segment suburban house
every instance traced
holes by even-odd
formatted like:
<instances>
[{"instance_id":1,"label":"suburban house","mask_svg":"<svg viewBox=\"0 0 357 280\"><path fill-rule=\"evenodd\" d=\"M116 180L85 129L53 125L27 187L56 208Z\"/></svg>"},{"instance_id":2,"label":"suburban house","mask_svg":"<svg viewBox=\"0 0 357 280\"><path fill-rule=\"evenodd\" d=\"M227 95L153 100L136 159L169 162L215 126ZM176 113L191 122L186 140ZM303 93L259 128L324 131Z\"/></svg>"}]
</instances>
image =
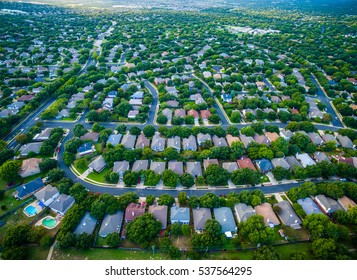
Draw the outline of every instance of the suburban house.
<instances>
[{"instance_id":1,"label":"suburban house","mask_svg":"<svg viewBox=\"0 0 357 280\"><path fill-rule=\"evenodd\" d=\"M289 163L283 158L273 158L271 161L272 164L274 168L278 167L278 166L283 168L287 170L289 170L291 167Z\"/></svg>"},{"instance_id":2,"label":"suburban house","mask_svg":"<svg viewBox=\"0 0 357 280\"><path fill-rule=\"evenodd\" d=\"M203 162L204 170L206 170L208 166L214 164L219 165L219 163L217 159L204 159Z\"/></svg>"},{"instance_id":3,"label":"suburban house","mask_svg":"<svg viewBox=\"0 0 357 280\"><path fill-rule=\"evenodd\" d=\"M142 133L138 136L137 141L135 147L135 148L139 148L143 149L143 148L151 146L150 145L150 140Z\"/></svg>"},{"instance_id":4,"label":"suburban house","mask_svg":"<svg viewBox=\"0 0 357 280\"><path fill-rule=\"evenodd\" d=\"M103 219L99 232L99 236L101 236L103 238L107 237L110 234L115 233L119 234L121 229L121 227L123 220L124 212L122 211L117 211L115 214L111 215L107 214Z\"/></svg>"},{"instance_id":5,"label":"suburban house","mask_svg":"<svg viewBox=\"0 0 357 280\"><path fill-rule=\"evenodd\" d=\"M279 134L280 134L281 137L288 141L290 140L290 139L294 134L294 133L288 130L282 129L281 129Z\"/></svg>"},{"instance_id":6,"label":"suburban house","mask_svg":"<svg viewBox=\"0 0 357 280\"><path fill-rule=\"evenodd\" d=\"M123 136L121 144L127 149L134 149L136 138L136 136L134 135L132 135L128 132Z\"/></svg>"},{"instance_id":7,"label":"suburban house","mask_svg":"<svg viewBox=\"0 0 357 280\"><path fill-rule=\"evenodd\" d=\"M296 154L296 158L300 161L301 164L304 168L309 165L314 165L316 164L314 160L306 153L302 153L304 154Z\"/></svg>"},{"instance_id":8,"label":"suburban house","mask_svg":"<svg viewBox=\"0 0 357 280\"><path fill-rule=\"evenodd\" d=\"M145 212L145 204L137 203L133 203L132 201L127 207L125 211L125 215L124 218L126 223L133 221L136 217L143 215Z\"/></svg>"},{"instance_id":9,"label":"suburban house","mask_svg":"<svg viewBox=\"0 0 357 280\"><path fill-rule=\"evenodd\" d=\"M350 210L348 209L352 208L356 206L356 204L353 200L346 196L344 196L340 198L339 197L338 202L345 211Z\"/></svg>"},{"instance_id":10,"label":"suburban house","mask_svg":"<svg viewBox=\"0 0 357 280\"><path fill-rule=\"evenodd\" d=\"M293 170L297 168L298 167L302 167L302 166L298 160L297 160L295 156L287 156L289 157L285 157L285 159L290 166L290 169Z\"/></svg>"},{"instance_id":11,"label":"suburban house","mask_svg":"<svg viewBox=\"0 0 357 280\"><path fill-rule=\"evenodd\" d=\"M278 139L279 138L279 134L278 134L275 132L266 132L265 135L270 141L271 142L272 142Z\"/></svg>"},{"instance_id":12,"label":"suburban house","mask_svg":"<svg viewBox=\"0 0 357 280\"><path fill-rule=\"evenodd\" d=\"M91 162L88 166L89 169L98 173L99 173L106 167L106 163L102 155L100 156L99 156Z\"/></svg>"},{"instance_id":13,"label":"suburban house","mask_svg":"<svg viewBox=\"0 0 357 280\"><path fill-rule=\"evenodd\" d=\"M223 164L222 162L222 167L228 171L230 173L235 172L233 171L238 170L238 166L236 162L224 162Z\"/></svg>"},{"instance_id":14,"label":"suburban house","mask_svg":"<svg viewBox=\"0 0 357 280\"><path fill-rule=\"evenodd\" d=\"M183 138L182 145L183 143L183 150L188 150L195 151L197 150L197 146L196 139L193 135L191 135L187 138Z\"/></svg>"},{"instance_id":15,"label":"suburban house","mask_svg":"<svg viewBox=\"0 0 357 280\"><path fill-rule=\"evenodd\" d=\"M290 228L299 229L301 228L300 224L302 223L301 219L300 219L293 209L291 205L288 201L284 200L275 204L274 206L276 206L280 207L281 210L280 211L278 214L282 222L286 225L292 227Z\"/></svg>"},{"instance_id":16,"label":"suburban house","mask_svg":"<svg viewBox=\"0 0 357 280\"><path fill-rule=\"evenodd\" d=\"M114 162L113 168L113 172L118 173L120 178L122 178L125 172L125 171L129 170L129 162L125 160L124 161L120 161Z\"/></svg>"},{"instance_id":17,"label":"suburban house","mask_svg":"<svg viewBox=\"0 0 357 280\"><path fill-rule=\"evenodd\" d=\"M177 117L184 118L186 115L186 111L183 109L176 109L174 112L175 117Z\"/></svg>"},{"instance_id":18,"label":"suburban house","mask_svg":"<svg viewBox=\"0 0 357 280\"><path fill-rule=\"evenodd\" d=\"M324 161L326 161L330 163L330 160L324 152L315 152L314 154L314 158L317 163Z\"/></svg>"},{"instance_id":19,"label":"suburban house","mask_svg":"<svg viewBox=\"0 0 357 280\"><path fill-rule=\"evenodd\" d=\"M238 223L244 222L250 217L257 214L256 213L256 212L252 206L244 204L245 203L239 203L234 206L234 210L238 221Z\"/></svg>"},{"instance_id":20,"label":"suburban house","mask_svg":"<svg viewBox=\"0 0 357 280\"><path fill-rule=\"evenodd\" d=\"M192 209L193 213L193 217L194 227L195 231L200 233L205 229L206 221L212 219L211 210L208 208L200 208L196 209Z\"/></svg>"},{"instance_id":21,"label":"suburban house","mask_svg":"<svg viewBox=\"0 0 357 280\"><path fill-rule=\"evenodd\" d=\"M47 186L43 188L34 194L34 195L40 203L42 207L48 206L52 203L54 202L54 201L60 194L57 188L50 185L47 185Z\"/></svg>"},{"instance_id":22,"label":"suburban house","mask_svg":"<svg viewBox=\"0 0 357 280\"><path fill-rule=\"evenodd\" d=\"M244 135L245 134L241 134L239 137L245 148L247 149L252 142L254 142L254 141L253 137Z\"/></svg>"},{"instance_id":23,"label":"suburban house","mask_svg":"<svg viewBox=\"0 0 357 280\"><path fill-rule=\"evenodd\" d=\"M36 179L20 186L16 188L16 190L13 195L14 195L15 198L18 199L22 200L30 196L45 186L41 178L36 178Z\"/></svg>"},{"instance_id":24,"label":"suburban house","mask_svg":"<svg viewBox=\"0 0 357 280\"><path fill-rule=\"evenodd\" d=\"M120 142L122 138L122 134L111 134L108 138L106 143L107 145L110 144L114 146L114 147L118 145Z\"/></svg>"},{"instance_id":25,"label":"suburban house","mask_svg":"<svg viewBox=\"0 0 357 280\"><path fill-rule=\"evenodd\" d=\"M99 133L93 132L87 132L86 134L80 137L80 140L85 141L89 140L93 142L97 142L99 137Z\"/></svg>"},{"instance_id":26,"label":"suburban house","mask_svg":"<svg viewBox=\"0 0 357 280\"><path fill-rule=\"evenodd\" d=\"M337 145L339 145L338 141L336 139L333 135L326 133L322 135L322 139L326 142L325 143L332 141L333 142Z\"/></svg>"},{"instance_id":27,"label":"suburban house","mask_svg":"<svg viewBox=\"0 0 357 280\"><path fill-rule=\"evenodd\" d=\"M327 197L323 195L316 195L315 197L315 201L322 211L323 213L328 214L335 212L339 210L343 210L343 209L339 203L335 200L331 198Z\"/></svg>"},{"instance_id":28,"label":"suburban house","mask_svg":"<svg viewBox=\"0 0 357 280\"><path fill-rule=\"evenodd\" d=\"M306 214L306 215L315 214L322 214L321 210L318 207L314 201L309 197L302 199L298 199L297 202L303 209Z\"/></svg>"},{"instance_id":29,"label":"suburban house","mask_svg":"<svg viewBox=\"0 0 357 280\"><path fill-rule=\"evenodd\" d=\"M21 157L22 156L27 156L30 152L38 154L40 150L40 149L43 144L42 142L39 142L35 143L29 143L24 145L19 149Z\"/></svg>"},{"instance_id":30,"label":"suburban house","mask_svg":"<svg viewBox=\"0 0 357 280\"><path fill-rule=\"evenodd\" d=\"M213 143L215 147L227 147L228 145L225 139L226 138L221 137L217 137L215 134L212 138Z\"/></svg>"},{"instance_id":31,"label":"suburban house","mask_svg":"<svg viewBox=\"0 0 357 280\"><path fill-rule=\"evenodd\" d=\"M130 110L128 113L127 117L130 119L135 119L138 114L139 114L139 110Z\"/></svg>"},{"instance_id":32,"label":"suburban house","mask_svg":"<svg viewBox=\"0 0 357 280\"><path fill-rule=\"evenodd\" d=\"M227 142L229 146L230 147L231 147L233 142L237 142L237 141L241 142L240 141L239 137L232 136L231 134L227 134L226 137Z\"/></svg>"},{"instance_id":33,"label":"suburban house","mask_svg":"<svg viewBox=\"0 0 357 280\"><path fill-rule=\"evenodd\" d=\"M249 158L242 157L242 158L237 160L238 167L242 169L243 168L248 168L254 171L256 171L256 169L251 159Z\"/></svg>"},{"instance_id":34,"label":"suburban house","mask_svg":"<svg viewBox=\"0 0 357 280\"><path fill-rule=\"evenodd\" d=\"M202 176L202 172L201 163L199 162L186 162L186 171L187 173L192 175L195 179L198 176Z\"/></svg>"},{"instance_id":35,"label":"suburban house","mask_svg":"<svg viewBox=\"0 0 357 280\"><path fill-rule=\"evenodd\" d=\"M150 166L150 170L154 171L157 174L162 175L162 174L164 171L166 167L166 162L157 162L151 161Z\"/></svg>"},{"instance_id":36,"label":"suburban house","mask_svg":"<svg viewBox=\"0 0 357 280\"><path fill-rule=\"evenodd\" d=\"M88 234L89 235L93 234L97 221L96 219L91 216L89 212L86 212L86 213L76 228L74 232L75 235L80 235L84 233Z\"/></svg>"},{"instance_id":37,"label":"suburban house","mask_svg":"<svg viewBox=\"0 0 357 280\"><path fill-rule=\"evenodd\" d=\"M138 160L134 162L132 168L132 172L139 172L145 170L149 169L148 168L148 160Z\"/></svg>"},{"instance_id":38,"label":"suburban house","mask_svg":"<svg viewBox=\"0 0 357 280\"><path fill-rule=\"evenodd\" d=\"M170 216L171 224L178 223L185 224L189 224L190 222L190 209L186 207L180 207L175 206L171 207L171 212Z\"/></svg>"},{"instance_id":39,"label":"suburban house","mask_svg":"<svg viewBox=\"0 0 357 280\"><path fill-rule=\"evenodd\" d=\"M233 234L237 233L237 226L234 219L232 211L229 207L223 207L219 208L213 208L215 220L217 220L223 229L220 231L226 235L226 237L230 238L234 235Z\"/></svg>"},{"instance_id":40,"label":"suburban house","mask_svg":"<svg viewBox=\"0 0 357 280\"><path fill-rule=\"evenodd\" d=\"M307 133L307 134L311 141L312 142L316 145L324 145L325 142L324 141L320 136L318 133L314 132L309 132L311 133Z\"/></svg>"},{"instance_id":41,"label":"suburban house","mask_svg":"<svg viewBox=\"0 0 357 280\"><path fill-rule=\"evenodd\" d=\"M174 172L180 176L183 175L184 171L183 173L183 162L175 161L169 161L168 164L168 169Z\"/></svg>"},{"instance_id":42,"label":"suburban house","mask_svg":"<svg viewBox=\"0 0 357 280\"><path fill-rule=\"evenodd\" d=\"M168 206L164 205L150 205L148 211L149 213L153 214L154 218L161 222L163 230L167 228L168 209Z\"/></svg>"},{"instance_id":43,"label":"suburban house","mask_svg":"<svg viewBox=\"0 0 357 280\"><path fill-rule=\"evenodd\" d=\"M58 114L56 117L56 119L68 118L70 114L70 113L69 109L62 109Z\"/></svg>"},{"instance_id":44,"label":"suburban house","mask_svg":"<svg viewBox=\"0 0 357 280\"><path fill-rule=\"evenodd\" d=\"M164 150L165 148L165 138L160 137L160 134L156 132L153 137L152 140L151 144L151 148L153 151L160 152Z\"/></svg>"},{"instance_id":45,"label":"suburban house","mask_svg":"<svg viewBox=\"0 0 357 280\"><path fill-rule=\"evenodd\" d=\"M203 120L208 120L208 119L211 115L211 114L209 110L202 110L200 111L201 117Z\"/></svg>"},{"instance_id":46,"label":"suburban house","mask_svg":"<svg viewBox=\"0 0 357 280\"><path fill-rule=\"evenodd\" d=\"M254 141L260 144L266 144L264 145L270 146L271 142L265 135L260 135L256 133L254 136Z\"/></svg>"},{"instance_id":47,"label":"suburban house","mask_svg":"<svg viewBox=\"0 0 357 280\"><path fill-rule=\"evenodd\" d=\"M75 201L75 200L72 196L64 194L61 194L60 196L56 198L56 199L50 206L51 210L58 214L59 214L62 216L64 216L67 211L74 205Z\"/></svg>"},{"instance_id":48,"label":"suburban house","mask_svg":"<svg viewBox=\"0 0 357 280\"><path fill-rule=\"evenodd\" d=\"M93 154L91 153L95 152L95 147L91 142L87 142L83 144L77 149L77 152L80 157L83 156L90 154Z\"/></svg>"},{"instance_id":49,"label":"suburban house","mask_svg":"<svg viewBox=\"0 0 357 280\"><path fill-rule=\"evenodd\" d=\"M192 109L188 111L187 114L187 115L195 117L193 118L197 120L198 120L199 116L199 114L196 110Z\"/></svg>"},{"instance_id":50,"label":"suburban house","mask_svg":"<svg viewBox=\"0 0 357 280\"><path fill-rule=\"evenodd\" d=\"M256 163L258 168L260 171L260 172L265 174L271 171L274 167L271 162L270 160L266 159L263 159L259 160L255 160Z\"/></svg>"},{"instance_id":51,"label":"suburban house","mask_svg":"<svg viewBox=\"0 0 357 280\"><path fill-rule=\"evenodd\" d=\"M39 167L39 165L42 161L42 159L40 158L31 158L29 159L25 159L22 163L22 165L19 174L22 178L24 178L32 175L39 174L41 171Z\"/></svg>"},{"instance_id":52,"label":"suburban house","mask_svg":"<svg viewBox=\"0 0 357 280\"><path fill-rule=\"evenodd\" d=\"M41 133L35 135L33 139L35 141L43 141L48 140L51 134L52 128L47 128L42 131L41 132Z\"/></svg>"},{"instance_id":53,"label":"suburban house","mask_svg":"<svg viewBox=\"0 0 357 280\"><path fill-rule=\"evenodd\" d=\"M172 138L168 138L167 143L167 148L170 148L171 147L175 149L179 152L180 152L181 148L181 140L179 136L176 136Z\"/></svg>"},{"instance_id":54,"label":"suburban house","mask_svg":"<svg viewBox=\"0 0 357 280\"><path fill-rule=\"evenodd\" d=\"M336 137L339 142L343 148L347 148L352 149L354 147L353 143L349 137L340 135L336 135L338 136Z\"/></svg>"},{"instance_id":55,"label":"suburban house","mask_svg":"<svg viewBox=\"0 0 357 280\"><path fill-rule=\"evenodd\" d=\"M211 134L206 133L208 134L198 133L197 136L197 141L199 146L201 146L204 142L208 141L212 141L212 139L210 135Z\"/></svg>"},{"instance_id":56,"label":"suburban house","mask_svg":"<svg viewBox=\"0 0 357 280\"><path fill-rule=\"evenodd\" d=\"M273 210L271 204L267 203L264 203L255 207L254 208L258 216L259 215L260 215L264 217L264 222L266 226L273 227L280 224L280 222Z\"/></svg>"}]
</instances>

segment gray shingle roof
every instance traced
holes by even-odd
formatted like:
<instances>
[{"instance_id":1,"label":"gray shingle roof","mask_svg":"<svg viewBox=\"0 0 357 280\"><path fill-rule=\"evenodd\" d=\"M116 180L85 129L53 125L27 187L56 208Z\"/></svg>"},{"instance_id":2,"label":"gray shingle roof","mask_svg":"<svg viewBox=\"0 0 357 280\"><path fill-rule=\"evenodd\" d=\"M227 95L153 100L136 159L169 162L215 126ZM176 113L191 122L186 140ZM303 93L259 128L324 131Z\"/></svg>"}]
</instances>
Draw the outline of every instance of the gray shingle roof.
<instances>
[{"instance_id":1,"label":"gray shingle roof","mask_svg":"<svg viewBox=\"0 0 357 280\"><path fill-rule=\"evenodd\" d=\"M128 170L129 170L129 162L124 160L125 161L120 161L114 162L113 171L114 172L119 173L123 173Z\"/></svg>"},{"instance_id":2,"label":"gray shingle roof","mask_svg":"<svg viewBox=\"0 0 357 280\"><path fill-rule=\"evenodd\" d=\"M304 199L299 199L298 198L297 203L301 205L304 211L307 215L312 214L317 214L322 213L321 211L313 200L309 197L308 197Z\"/></svg>"},{"instance_id":3,"label":"gray shingle roof","mask_svg":"<svg viewBox=\"0 0 357 280\"><path fill-rule=\"evenodd\" d=\"M254 210L252 206L249 205L249 206L243 203L239 203L234 206L234 209L237 216L238 221L240 222L244 222L251 216L256 215L256 211Z\"/></svg>"},{"instance_id":4,"label":"gray shingle roof","mask_svg":"<svg viewBox=\"0 0 357 280\"><path fill-rule=\"evenodd\" d=\"M135 145L136 137L135 135L130 135L132 134L128 133L124 135L121 143L125 148L129 149L133 149Z\"/></svg>"},{"instance_id":5,"label":"gray shingle roof","mask_svg":"<svg viewBox=\"0 0 357 280\"><path fill-rule=\"evenodd\" d=\"M160 221L162 225L162 229L166 229L167 225L168 211L168 207L165 205L160 206L158 205L150 205L149 208L148 212L152 214L156 219Z\"/></svg>"},{"instance_id":6,"label":"gray shingle roof","mask_svg":"<svg viewBox=\"0 0 357 280\"><path fill-rule=\"evenodd\" d=\"M186 172L192 175L193 177L202 176L202 172L201 163L199 162L186 162Z\"/></svg>"},{"instance_id":7,"label":"gray shingle roof","mask_svg":"<svg viewBox=\"0 0 357 280\"><path fill-rule=\"evenodd\" d=\"M212 140L214 144L215 147L227 147L228 145L224 137L217 137L215 134L212 138Z\"/></svg>"},{"instance_id":8,"label":"gray shingle roof","mask_svg":"<svg viewBox=\"0 0 357 280\"><path fill-rule=\"evenodd\" d=\"M197 209L193 209L193 213L194 229L197 230L201 230L205 229L205 227L207 220L212 219L211 210L208 208L201 208Z\"/></svg>"},{"instance_id":9,"label":"gray shingle roof","mask_svg":"<svg viewBox=\"0 0 357 280\"><path fill-rule=\"evenodd\" d=\"M87 233L87 234L91 235L94 231L96 224L97 221L91 216L90 215L88 211L76 228L74 232L74 234L79 235L83 233Z\"/></svg>"},{"instance_id":10,"label":"gray shingle roof","mask_svg":"<svg viewBox=\"0 0 357 280\"><path fill-rule=\"evenodd\" d=\"M50 206L50 207L53 211L57 211L62 213L66 213L68 211L75 201L73 197L69 195L63 194L61 194Z\"/></svg>"},{"instance_id":11,"label":"gray shingle roof","mask_svg":"<svg viewBox=\"0 0 357 280\"><path fill-rule=\"evenodd\" d=\"M274 168L275 168L279 166L285 169L290 169L291 166L290 165L284 158L273 158L271 161L272 165L273 163Z\"/></svg>"},{"instance_id":12,"label":"gray shingle roof","mask_svg":"<svg viewBox=\"0 0 357 280\"><path fill-rule=\"evenodd\" d=\"M193 135L191 135L187 138L183 138L183 150L190 150L195 151L197 150L197 146L196 139Z\"/></svg>"},{"instance_id":13,"label":"gray shingle roof","mask_svg":"<svg viewBox=\"0 0 357 280\"><path fill-rule=\"evenodd\" d=\"M173 206L175 207L171 207L171 215L170 217L171 223L175 222L179 222L184 221L182 222L190 221L190 213L189 208L185 207L181 207Z\"/></svg>"},{"instance_id":14,"label":"gray shingle roof","mask_svg":"<svg viewBox=\"0 0 357 280\"><path fill-rule=\"evenodd\" d=\"M104 238L108 235L112 233L117 233L119 234L121 227L124 215L124 213L123 211L119 211L112 215L106 215L103 220L99 231L99 235Z\"/></svg>"},{"instance_id":15,"label":"gray shingle roof","mask_svg":"<svg viewBox=\"0 0 357 280\"><path fill-rule=\"evenodd\" d=\"M315 201L323 208L326 213L331 213L335 212L339 210L343 210L343 209L339 203L335 200L329 197L327 197L323 195L318 195L316 196L315 197Z\"/></svg>"},{"instance_id":16,"label":"gray shingle roof","mask_svg":"<svg viewBox=\"0 0 357 280\"><path fill-rule=\"evenodd\" d=\"M88 167L93 169L94 171L99 172L100 172L105 168L106 164L105 160L104 160L103 156L100 156L98 157L91 162L88 166Z\"/></svg>"},{"instance_id":17,"label":"gray shingle roof","mask_svg":"<svg viewBox=\"0 0 357 280\"><path fill-rule=\"evenodd\" d=\"M181 141L180 137L176 136L172 138L168 138L167 143L167 148L172 147L179 151L181 150Z\"/></svg>"},{"instance_id":18,"label":"gray shingle roof","mask_svg":"<svg viewBox=\"0 0 357 280\"><path fill-rule=\"evenodd\" d=\"M155 151L163 151L165 148L165 138L160 137L160 134L156 132L152 139L151 145L151 149Z\"/></svg>"},{"instance_id":19,"label":"gray shingle roof","mask_svg":"<svg viewBox=\"0 0 357 280\"><path fill-rule=\"evenodd\" d=\"M237 232L237 228L233 215L232 210L228 207L223 207L219 208L214 208L214 214L215 220L217 220L220 224L222 227L221 233L232 232Z\"/></svg>"},{"instance_id":20,"label":"gray shingle roof","mask_svg":"<svg viewBox=\"0 0 357 280\"><path fill-rule=\"evenodd\" d=\"M122 138L122 134L111 134L108 138L108 139L106 143L109 144L109 143L113 145L114 147L118 145L120 142Z\"/></svg>"},{"instance_id":21,"label":"gray shingle roof","mask_svg":"<svg viewBox=\"0 0 357 280\"><path fill-rule=\"evenodd\" d=\"M35 195L34 195L37 199L43 203L44 203L51 198L57 195L59 192L57 188L50 185L47 185L47 186L35 193Z\"/></svg>"},{"instance_id":22,"label":"gray shingle roof","mask_svg":"<svg viewBox=\"0 0 357 280\"><path fill-rule=\"evenodd\" d=\"M152 161L150 165L150 170L154 171L156 174L160 174L161 175L165 169L166 165L166 162L154 162Z\"/></svg>"},{"instance_id":23,"label":"gray shingle roof","mask_svg":"<svg viewBox=\"0 0 357 280\"><path fill-rule=\"evenodd\" d=\"M280 211L279 216L284 224L295 228L299 228L299 225L302 223L300 218L297 215L293 209L291 205L288 201L284 200L284 201L279 202L273 206L279 206L281 209L281 213Z\"/></svg>"},{"instance_id":24,"label":"gray shingle roof","mask_svg":"<svg viewBox=\"0 0 357 280\"><path fill-rule=\"evenodd\" d=\"M132 167L132 171L134 172L138 172L143 170L147 170L148 168L148 160L139 160L135 161Z\"/></svg>"}]
</instances>

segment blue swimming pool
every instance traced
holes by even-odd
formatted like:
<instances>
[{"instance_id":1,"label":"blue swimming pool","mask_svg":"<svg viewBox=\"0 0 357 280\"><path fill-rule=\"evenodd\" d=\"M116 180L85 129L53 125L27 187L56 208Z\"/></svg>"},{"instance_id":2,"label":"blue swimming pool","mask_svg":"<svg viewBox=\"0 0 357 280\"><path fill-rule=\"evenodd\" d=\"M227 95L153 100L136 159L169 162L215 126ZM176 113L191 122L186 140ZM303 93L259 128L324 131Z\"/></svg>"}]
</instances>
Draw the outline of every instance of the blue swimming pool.
<instances>
[{"instance_id":1,"label":"blue swimming pool","mask_svg":"<svg viewBox=\"0 0 357 280\"><path fill-rule=\"evenodd\" d=\"M37 214L37 210L34 206L30 205L28 206L23 210L30 216L33 216Z\"/></svg>"}]
</instances>

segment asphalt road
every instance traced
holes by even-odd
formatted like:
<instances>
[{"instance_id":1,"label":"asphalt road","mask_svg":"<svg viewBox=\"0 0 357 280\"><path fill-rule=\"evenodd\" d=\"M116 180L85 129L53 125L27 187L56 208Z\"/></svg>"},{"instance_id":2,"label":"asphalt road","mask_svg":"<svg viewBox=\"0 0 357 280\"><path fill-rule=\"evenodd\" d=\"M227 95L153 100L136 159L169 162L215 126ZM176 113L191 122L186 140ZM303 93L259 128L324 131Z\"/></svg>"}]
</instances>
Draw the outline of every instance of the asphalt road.
<instances>
[{"instance_id":1,"label":"asphalt road","mask_svg":"<svg viewBox=\"0 0 357 280\"><path fill-rule=\"evenodd\" d=\"M333 126L341 127L342 129L343 125L341 121L338 117L336 113L332 107L330 103L330 99L327 97L326 96L319 85L316 80L313 76L311 76L312 82L316 85L318 89L317 96L318 98L322 103L326 105L326 113L328 113L332 115L333 119L331 122Z\"/></svg>"}]
</instances>

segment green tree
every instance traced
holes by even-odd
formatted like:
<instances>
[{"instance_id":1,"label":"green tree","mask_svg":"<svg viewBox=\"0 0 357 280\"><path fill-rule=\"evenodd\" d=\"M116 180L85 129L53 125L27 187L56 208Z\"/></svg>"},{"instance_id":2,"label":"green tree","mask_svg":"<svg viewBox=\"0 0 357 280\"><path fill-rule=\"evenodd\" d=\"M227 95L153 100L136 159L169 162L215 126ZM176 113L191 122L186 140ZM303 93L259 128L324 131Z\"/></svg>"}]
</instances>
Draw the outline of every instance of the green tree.
<instances>
[{"instance_id":1,"label":"green tree","mask_svg":"<svg viewBox=\"0 0 357 280\"><path fill-rule=\"evenodd\" d=\"M182 234L182 224L180 223L175 223L171 225L171 234L175 236L183 235Z\"/></svg>"},{"instance_id":2,"label":"green tree","mask_svg":"<svg viewBox=\"0 0 357 280\"><path fill-rule=\"evenodd\" d=\"M199 198L199 202L201 207L208 208L216 208L220 206L220 200L218 196L212 193L207 193L205 194Z\"/></svg>"},{"instance_id":3,"label":"green tree","mask_svg":"<svg viewBox=\"0 0 357 280\"><path fill-rule=\"evenodd\" d=\"M185 187L189 188L193 186L194 184L194 179L192 175L188 173L184 173L180 178L180 183Z\"/></svg>"},{"instance_id":4,"label":"green tree","mask_svg":"<svg viewBox=\"0 0 357 280\"><path fill-rule=\"evenodd\" d=\"M168 194L162 194L158 199L158 204L161 205L165 205L169 207L173 207L171 206L175 203L175 199L171 196Z\"/></svg>"},{"instance_id":5,"label":"green tree","mask_svg":"<svg viewBox=\"0 0 357 280\"><path fill-rule=\"evenodd\" d=\"M115 248L119 246L121 238L120 240L120 238L119 234L115 232L114 232L110 234L109 234L106 239L107 241L108 246L111 247Z\"/></svg>"},{"instance_id":6,"label":"green tree","mask_svg":"<svg viewBox=\"0 0 357 280\"><path fill-rule=\"evenodd\" d=\"M272 172L274 176L277 181L280 181L284 179L290 179L291 175L291 172L289 170L282 168L284 167L278 166L272 170Z\"/></svg>"},{"instance_id":7,"label":"green tree","mask_svg":"<svg viewBox=\"0 0 357 280\"><path fill-rule=\"evenodd\" d=\"M334 240L332 239L318 238L312 242L312 251L316 258L324 260L335 259L336 255L336 244Z\"/></svg>"},{"instance_id":8,"label":"green tree","mask_svg":"<svg viewBox=\"0 0 357 280\"><path fill-rule=\"evenodd\" d=\"M155 195L149 195L147 196L146 197L146 204L149 205L153 205L153 203L154 203L156 198Z\"/></svg>"},{"instance_id":9,"label":"green tree","mask_svg":"<svg viewBox=\"0 0 357 280\"><path fill-rule=\"evenodd\" d=\"M149 126L145 126L143 130L144 135L147 137L152 137L155 133L156 131L154 126L152 125L147 125Z\"/></svg>"},{"instance_id":10,"label":"green tree","mask_svg":"<svg viewBox=\"0 0 357 280\"><path fill-rule=\"evenodd\" d=\"M10 182L14 180L19 177L18 173L20 169L21 165L21 162L19 161L12 160L4 163L0 168L0 178L5 181L8 182Z\"/></svg>"},{"instance_id":11,"label":"green tree","mask_svg":"<svg viewBox=\"0 0 357 280\"><path fill-rule=\"evenodd\" d=\"M187 196L185 192L180 192L178 196L178 201L180 206L183 206L187 204L188 200Z\"/></svg>"},{"instance_id":12,"label":"green tree","mask_svg":"<svg viewBox=\"0 0 357 280\"><path fill-rule=\"evenodd\" d=\"M42 172L46 172L57 167L57 160L51 158L48 158L44 159L40 164L39 162L39 167L41 171Z\"/></svg>"},{"instance_id":13,"label":"green tree","mask_svg":"<svg viewBox=\"0 0 357 280\"><path fill-rule=\"evenodd\" d=\"M150 170L145 170L144 172L143 170L144 184L147 186L157 186L159 184L161 176L160 175L155 173L154 171Z\"/></svg>"},{"instance_id":14,"label":"green tree","mask_svg":"<svg viewBox=\"0 0 357 280\"><path fill-rule=\"evenodd\" d=\"M125 184L125 186L129 187L137 185L139 176L139 173L130 171L129 170L124 173L123 180Z\"/></svg>"},{"instance_id":15,"label":"green tree","mask_svg":"<svg viewBox=\"0 0 357 280\"><path fill-rule=\"evenodd\" d=\"M87 131L82 124L76 124L73 129L73 133L76 137L80 137L84 135Z\"/></svg>"},{"instance_id":16,"label":"green tree","mask_svg":"<svg viewBox=\"0 0 357 280\"><path fill-rule=\"evenodd\" d=\"M164 156L166 160L170 161L173 160L177 160L179 156L179 155L178 151L174 148L173 147L169 147L164 150L163 155Z\"/></svg>"},{"instance_id":17,"label":"green tree","mask_svg":"<svg viewBox=\"0 0 357 280\"><path fill-rule=\"evenodd\" d=\"M256 260L279 260L279 255L276 250L272 247L271 247L264 245L255 251L254 252L253 259Z\"/></svg>"},{"instance_id":18,"label":"green tree","mask_svg":"<svg viewBox=\"0 0 357 280\"><path fill-rule=\"evenodd\" d=\"M161 222L157 220L151 213L146 213L136 218L131 222L127 225L127 229L126 234L128 239L131 241L141 245L143 248L147 247L154 238L158 235L162 228Z\"/></svg>"},{"instance_id":19,"label":"green tree","mask_svg":"<svg viewBox=\"0 0 357 280\"><path fill-rule=\"evenodd\" d=\"M175 188L177 185L179 181L179 177L176 173L171 170L165 170L162 175L163 184L168 187Z\"/></svg>"},{"instance_id":20,"label":"green tree","mask_svg":"<svg viewBox=\"0 0 357 280\"><path fill-rule=\"evenodd\" d=\"M232 182L236 185L241 185L246 184L255 185L259 183L260 183L260 176L257 172L247 168L243 168L234 171L231 176Z\"/></svg>"},{"instance_id":21,"label":"green tree","mask_svg":"<svg viewBox=\"0 0 357 280\"><path fill-rule=\"evenodd\" d=\"M215 164L212 164L207 167L205 173L204 171L204 176L206 183L212 186L223 186L227 185L227 182L230 177L230 173L225 169Z\"/></svg>"},{"instance_id":22,"label":"green tree","mask_svg":"<svg viewBox=\"0 0 357 280\"><path fill-rule=\"evenodd\" d=\"M56 182L63 178L65 175L65 174L64 170L57 168L50 170L47 175L48 181L49 182Z\"/></svg>"},{"instance_id":23,"label":"green tree","mask_svg":"<svg viewBox=\"0 0 357 280\"><path fill-rule=\"evenodd\" d=\"M238 141L234 141L231 145L231 159L234 160L235 160L241 157L244 153L244 146L242 142Z\"/></svg>"},{"instance_id":24,"label":"green tree","mask_svg":"<svg viewBox=\"0 0 357 280\"><path fill-rule=\"evenodd\" d=\"M240 233L241 233L243 237L248 238L249 241L254 244L265 243L269 243L273 241L275 237L275 234L274 229L265 226L263 217L259 215L254 215L250 217L249 217L246 221L239 224Z\"/></svg>"}]
</instances>

